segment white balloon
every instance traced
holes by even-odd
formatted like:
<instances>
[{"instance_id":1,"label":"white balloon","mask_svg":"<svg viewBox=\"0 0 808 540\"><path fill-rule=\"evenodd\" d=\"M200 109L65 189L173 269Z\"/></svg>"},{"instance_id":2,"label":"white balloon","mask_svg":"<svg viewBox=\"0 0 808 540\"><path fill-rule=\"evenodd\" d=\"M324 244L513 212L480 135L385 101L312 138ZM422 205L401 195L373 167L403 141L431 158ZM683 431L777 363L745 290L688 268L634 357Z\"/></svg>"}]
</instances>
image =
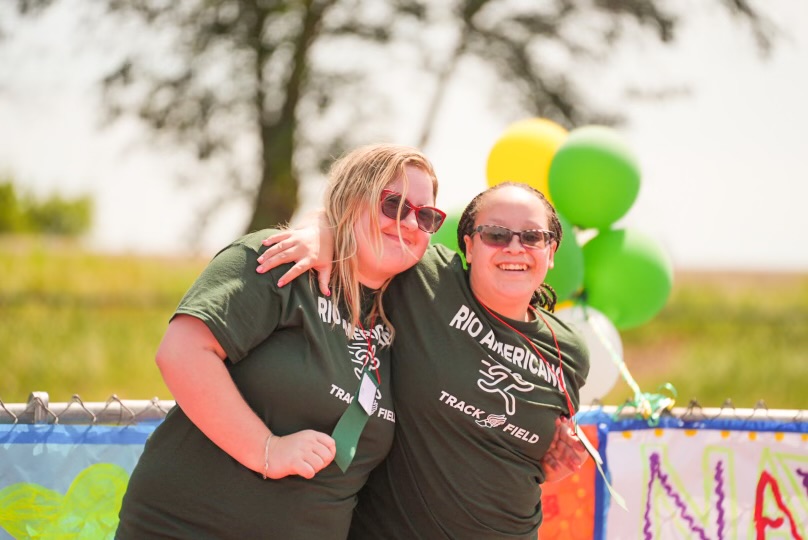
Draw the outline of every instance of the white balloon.
<instances>
[{"instance_id":1,"label":"white balloon","mask_svg":"<svg viewBox=\"0 0 808 540\"><path fill-rule=\"evenodd\" d=\"M591 307L576 306L561 309L555 313L561 319L580 332L589 349L590 357L590 371L585 385L580 389L580 404L585 405L590 404L593 400L602 398L613 388L619 377L620 373L618 363L623 361L623 347L618 331L611 321L599 311Z\"/></svg>"}]
</instances>

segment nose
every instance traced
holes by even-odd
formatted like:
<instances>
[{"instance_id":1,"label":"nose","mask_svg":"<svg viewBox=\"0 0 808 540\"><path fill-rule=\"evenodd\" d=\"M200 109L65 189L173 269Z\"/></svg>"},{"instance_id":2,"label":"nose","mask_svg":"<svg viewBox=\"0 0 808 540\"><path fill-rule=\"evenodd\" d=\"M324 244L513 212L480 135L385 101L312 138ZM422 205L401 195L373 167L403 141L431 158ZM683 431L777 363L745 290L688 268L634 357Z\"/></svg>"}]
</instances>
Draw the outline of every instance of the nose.
<instances>
[{"instance_id":1,"label":"nose","mask_svg":"<svg viewBox=\"0 0 808 540\"><path fill-rule=\"evenodd\" d=\"M412 231L418 229L418 226L416 216L416 211L410 211L407 216L402 218L400 221L402 228Z\"/></svg>"},{"instance_id":2,"label":"nose","mask_svg":"<svg viewBox=\"0 0 808 540\"><path fill-rule=\"evenodd\" d=\"M503 249L508 252L513 253L520 253L525 251L525 249L521 242L521 240L518 234L513 234L508 245Z\"/></svg>"}]
</instances>

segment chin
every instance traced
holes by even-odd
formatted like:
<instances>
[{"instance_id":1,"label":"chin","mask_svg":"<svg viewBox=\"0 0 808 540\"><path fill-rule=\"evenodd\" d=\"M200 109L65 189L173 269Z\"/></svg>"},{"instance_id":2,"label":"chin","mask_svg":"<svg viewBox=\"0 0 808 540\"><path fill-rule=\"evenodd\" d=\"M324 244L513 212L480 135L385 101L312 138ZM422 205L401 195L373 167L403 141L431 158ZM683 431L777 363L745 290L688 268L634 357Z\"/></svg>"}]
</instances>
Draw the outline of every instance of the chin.
<instances>
[{"instance_id":1,"label":"chin","mask_svg":"<svg viewBox=\"0 0 808 540\"><path fill-rule=\"evenodd\" d=\"M530 285L523 285L515 287L504 287L500 286L496 292L501 296L512 300L523 301L529 301L540 284L535 286Z\"/></svg>"},{"instance_id":2,"label":"chin","mask_svg":"<svg viewBox=\"0 0 808 540\"><path fill-rule=\"evenodd\" d=\"M394 273L400 273L409 269L419 262L425 251L426 250L419 250L411 249L409 252L405 251L401 251L394 264L392 265L398 270Z\"/></svg>"}]
</instances>

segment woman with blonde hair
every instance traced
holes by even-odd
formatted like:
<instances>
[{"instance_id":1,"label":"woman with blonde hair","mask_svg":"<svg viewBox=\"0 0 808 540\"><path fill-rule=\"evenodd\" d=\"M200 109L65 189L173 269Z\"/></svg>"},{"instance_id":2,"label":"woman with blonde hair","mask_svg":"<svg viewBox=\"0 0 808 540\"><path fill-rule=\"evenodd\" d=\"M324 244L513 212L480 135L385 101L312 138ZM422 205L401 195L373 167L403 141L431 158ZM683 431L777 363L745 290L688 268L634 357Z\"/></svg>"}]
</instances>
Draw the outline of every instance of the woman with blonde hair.
<instances>
[{"instance_id":1,"label":"woman with blonde hair","mask_svg":"<svg viewBox=\"0 0 808 540\"><path fill-rule=\"evenodd\" d=\"M390 389L390 343L394 332L382 305L382 293L392 277L415 264L427 249L430 234L439 228L445 215L433 207L438 183L431 163L414 148L385 144L358 148L333 164L325 197L325 224L334 236L335 256L330 283L334 297L317 292L313 280L297 280L290 287L278 288L277 280L290 266L278 267L270 281L254 272L255 260L266 249L261 242L272 230L248 233L218 253L182 299L159 346L156 362L177 403L147 442L124 497L116 539L173 538L273 538L346 538L358 491L391 448L395 420Z\"/></svg>"}]
</instances>

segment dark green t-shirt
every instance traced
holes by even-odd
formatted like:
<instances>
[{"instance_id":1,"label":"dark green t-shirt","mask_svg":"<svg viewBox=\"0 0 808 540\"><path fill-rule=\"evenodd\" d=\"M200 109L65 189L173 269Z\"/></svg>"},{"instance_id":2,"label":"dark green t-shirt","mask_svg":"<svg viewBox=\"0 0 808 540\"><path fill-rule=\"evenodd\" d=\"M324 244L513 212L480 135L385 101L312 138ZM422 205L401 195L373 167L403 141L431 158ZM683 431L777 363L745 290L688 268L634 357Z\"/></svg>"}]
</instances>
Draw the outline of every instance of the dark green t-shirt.
<instances>
[{"instance_id":1,"label":"dark green t-shirt","mask_svg":"<svg viewBox=\"0 0 808 540\"><path fill-rule=\"evenodd\" d=\"M546 477L540 462L553 437L555 418L570 413L558 377L558 354L551 332L541 319L531 323L502 318L532 341L545 360L521 336L492 317L473 297L460 258L441 246L431 247L418 265L397 277L385 293L386 310L398 332L393 347L393 388L396 400L396 434L390 454L381 466L375 470L361 494L349 537L353 539L535 539L542 518L540 485ZM542 310L541 315L555 333L563 360L563 379L575 409L578 405L579 390L588 372L588 355L583 340L561 320Z\"/></svg>"},{"instance_id":2,"label":"dark green t-shirt","mask_svg":"<svg viewBox=\"0 0 808 540\"><path fill-rule=\"evenodd\" d=\"M363 430L354 461L344 475L334 462L309 481L296 475L277 480L264 480L214 445L187 417L179 407L173 408L145 445L144 451L133 473L123 503L118 538L252 539L263 538L301 539L346 537L357 494L371 471L390 450L395 420L390 389L389 330L379 323L368 329L381 381L376 409ZM241 238L218 254L183 298L176 312L195 316L206 323L227 354L226 366L246 401L276 435L282 436L309 428L330 434L357 390L362 366L368 356L368 343L360 328L348 337L342 309L336 309L330 300L314 290L317 286L304 277L279 290L277 280L290 266L275 269L269 276L256 273L256 259L263 250L260 242L273 231L263 230Z\"/></svg>"}]
</instances>

